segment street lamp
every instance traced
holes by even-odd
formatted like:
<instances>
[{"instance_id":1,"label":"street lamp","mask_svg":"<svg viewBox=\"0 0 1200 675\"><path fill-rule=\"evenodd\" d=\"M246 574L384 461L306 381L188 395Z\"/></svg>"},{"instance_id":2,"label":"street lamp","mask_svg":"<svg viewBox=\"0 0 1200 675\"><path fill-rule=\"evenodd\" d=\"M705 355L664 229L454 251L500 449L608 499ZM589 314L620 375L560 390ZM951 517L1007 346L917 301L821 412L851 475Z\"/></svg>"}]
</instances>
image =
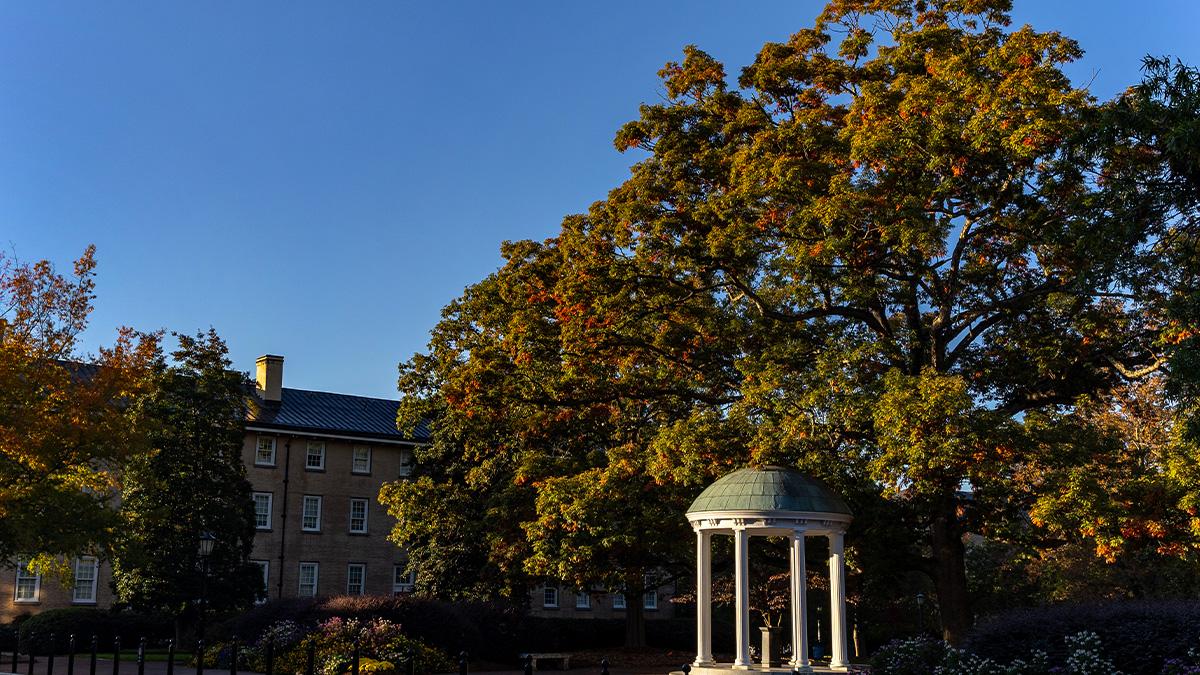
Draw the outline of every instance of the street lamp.
<instances>
[{"instance_id":1,"label":"street lamp","mask_svg":"<svg viewBox=\"0 0 1200 675\"><path fill-rule=\"evenodd\" d=\"M205 613L207 601L207 590L208 562L214 546L216 539L211 532L205 531L198 537L198 553L201 563L202 570L201 581L201 592L198 622L198 639L203 642L205 630Z\"/></svg>"},{"instance_id":2,"label":"street lamp","mask_svg":"<svg viewBox=\"0 0 1200 675\"><path fill-rule=\"evenodd\" d=\"M918 616L919 634L923 635L925 631L924 624L924 619L923 606L925 598L924 594L919 592L916 596L916 601L918 609Z\"/></svg>"}]
</instances>

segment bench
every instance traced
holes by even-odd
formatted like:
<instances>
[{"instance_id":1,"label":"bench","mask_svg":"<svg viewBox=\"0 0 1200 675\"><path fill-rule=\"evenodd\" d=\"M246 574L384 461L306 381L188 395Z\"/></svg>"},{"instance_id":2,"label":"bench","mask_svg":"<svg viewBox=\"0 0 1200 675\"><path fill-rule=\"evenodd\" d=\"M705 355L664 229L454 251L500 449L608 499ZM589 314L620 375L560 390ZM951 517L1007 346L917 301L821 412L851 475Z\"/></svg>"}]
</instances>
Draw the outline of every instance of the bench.
<instances>
[{"instance_id":1,"label":"bench","mask_svg":"<svg viewBox=\"0 0 1200 675\"><path fill-rule=\"evenodd\" d=\"M532 661L534 671L539 670L538 664L539 660L545 660L558 661L562 670L570 670L569 664L571 655L568 653L521 653L519 656L523 665L528 659Z\"/></svg>"}]
</instances>

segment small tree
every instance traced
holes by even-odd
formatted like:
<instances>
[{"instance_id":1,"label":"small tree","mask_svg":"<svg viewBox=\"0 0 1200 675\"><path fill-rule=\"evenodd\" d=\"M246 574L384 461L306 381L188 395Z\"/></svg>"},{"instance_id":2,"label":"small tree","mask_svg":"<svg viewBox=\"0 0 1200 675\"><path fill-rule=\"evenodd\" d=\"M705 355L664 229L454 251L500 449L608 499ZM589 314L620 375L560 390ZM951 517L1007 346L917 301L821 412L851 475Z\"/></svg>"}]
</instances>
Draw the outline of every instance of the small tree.
<instances>
[{"instance_id":1,"label":"small tree","mask_svg":"<svg viewBox=\"0 0 1200 675\"><path fill-rule=\"evenodd\" d=\"M133 460L124 478L119 525L116 530L114 553L114 584L119 600L135 607L169 612L177 616L195 610L203 592L209 608L218 611L246 606L263 592L260 572L248 561L254 538L254 517L250 487L241 458L247 392L245 375L231 370L224 341L212 330L194 337L176 334L180 345L170 365L159 355L154 390L143 411L154 422L149 435L152 450ZM210 533L217 539L202 576L197 541L202 533Z\"/></svg>"}]
</instances>

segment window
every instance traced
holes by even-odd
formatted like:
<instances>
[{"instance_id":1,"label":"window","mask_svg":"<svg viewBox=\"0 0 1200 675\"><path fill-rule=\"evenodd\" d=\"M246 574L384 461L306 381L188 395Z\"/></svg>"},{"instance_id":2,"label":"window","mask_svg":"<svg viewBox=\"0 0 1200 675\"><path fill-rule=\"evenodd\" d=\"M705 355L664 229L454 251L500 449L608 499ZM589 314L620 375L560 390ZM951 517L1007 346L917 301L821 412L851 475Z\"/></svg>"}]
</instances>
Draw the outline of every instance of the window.
<instances>
[{"instance_id":1,"label":"window","mask_svg":"<svg viewBox=\"0 0 1200 675\"><path fill-rule=\"evenodd\" d=\"M413 458L410 450L405 449L400 451L400 466L398 474L401 477L408 477L412 475L413 463Z\"/></svg>"},{"instance_id":2,"label":"window","mask_svg":"<svg viewBox=\"0 0 1200 675\"><path fill-rule=\"evenodd\" d=\"M656 610L658 605L658 595L657 590L652 590L645 593L644 597L643 608L651 610Z\"/></svg>"},{"instance_id":3,"label":"window","mask_svg":"<svg viewBox=\"0 0 1200 675\"><path fill-rule=\"evenodd\" d=\"M250 560L251 563L256 565L260 568L263 587L263 593L256 600L256 604L261 604L266 602L269 595L269 573L270 563L266 560Z\"/></svg>"},{"instance_id":4,"label":"window","mask_svg":"<svg viewBox=\"0 0 1200 675\"><path fill-rule=\"evenodd\" d=\"M405 572L405 565L395 565L393 572L393 595L412 592L415 587L415 574L410 572Z\"/></svg>"},{"instance_id":5,"label":"window","mask_svg":"<svg viewBox=\"0 0 1200 675\"><path fill-rule=\"evenodd\" d=\"M306 470L324 470L325 466L325 443L318 441L308 441L307 446L306 459L305 466Z\"/></svg>"},{"instance_id":6,"label":"window","mask_svg":"<svg viewBox=\"0 0 1200 675\"><path fill-rule=\"evenodd\" d=\"M589 593L585 591L576 592L575 605L575 609L591 609L591 597Z\"/></svg>"},{"instance_id":7,"label":"window","mask_svg":"<svg viewBox=\"0 0 1200 675\"><path fill-rule=\"evenodd\" d=\"M623 593L613 594L613 604L612 602L613 609L618 610L616 609L622 610L626 609L626 604L625 597Z\"/></svg>"},{"instance_id":8,"label":"window","mask_svg":"<svg viewBox=\"0 0 1200 675\"><path fill-rule=\"evenodd\" d=\"M544 588L543 606L547 608L558 608L558 591L557 587L547 584Z\"/></svg>"},{"instance_id":9,"label":"window","mask_svg":"<svg viewBox=\"0 0 1200 675\"><path fill-rule=\"evenodd\" d=\"M315 597L317 593L319 564L314 562L303 562L299 564L299 574L298 595L302 597Z\"/></svg>"},{"instance_id":10,"label":"window","mask_svg":"<svg viewBox=\"0 0 1200 675\"><path fill-rule=\"evenodd\" d=\"M353 563L348 565L347 572L347 580L346 595L363 595L365 583L365 564Z\"/></svg>"},{"instance_id":11,"label":"window","mask_svg":"<svg viewBox=\"0 0 1200 675\"><path fill-rule=\"evenodd\" d=\"M37 603L40 598L40 575L29 570L28 565L30 561L26 559L18 559L16 565L16 577L14 602L23 603Z\"/></svg>"},{"instance_id":12,"label":"window","mask_svg":"<svg viewBox=\"0 0 1200 675\"><path fill-rule=\"evenodd\" d=\"M94 557L86 556L77 559L75 563L74 582L72 602L82 604L92 604L96 603L98 560Z\"/></svg>"},{"instance_id":13,"label":"window","mask_svg":"<svg viewBox=\"0 0 1200 675\"><path fill-rule=\"evenodd\" d=\"M321 519L322 497L318 496L304 495L302 505L302 530L309 532L319 532L321 529Z\"/></svg>"},{"instance_id":14,"label":"window","mask_svg":"<svg viewBox=\"0 0 1200 675\"><path fill-rule=\"evenodd\" d=\"M361 534L367 534L367 528L368 500L364 499L350 499L349 529L350 533Z\"/></svg>"},{"instance_id":15,"label":"window","mask_svg":"<svg viewBox=\"0 0 1200 675\"><path fill-rule=\"evenodd\" d=\"M270 530L272 525L271 518L273 493L255 492L253 495L255 519L255 527L259 530Z\"/></svg>"},{"instance_id":16,"label":"window","mask_svg":"<svg viewBox=\"0 0 1200 675\"><path fill-rule=\"evenodd\" d=\"M254 463L257 466L270 466L272 467L276 465L276 439L272 437L258 436Z\"/></svg>"},{"instance_id":17,"label":"window","mask_svg":"<svg viewBox=\"0 0 1200 675\"><path fill-rule=\"evenodd\" d=\"M367 446L354 446L352 452L352 473L359 474L370 474L371 470L371 448Z\"/></svg>"}]
</instances>

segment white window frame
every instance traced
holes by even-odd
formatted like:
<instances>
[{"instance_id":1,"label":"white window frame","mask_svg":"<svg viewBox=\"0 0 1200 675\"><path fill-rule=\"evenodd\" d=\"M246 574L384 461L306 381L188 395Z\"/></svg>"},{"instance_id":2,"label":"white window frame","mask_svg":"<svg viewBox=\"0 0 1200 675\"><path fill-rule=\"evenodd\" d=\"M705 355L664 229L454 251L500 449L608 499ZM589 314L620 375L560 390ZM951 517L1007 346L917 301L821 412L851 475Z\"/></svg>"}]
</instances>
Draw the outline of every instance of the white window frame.
<instances>
[{"instance_id":1,"label":"white window frame","mask_svg":"<svg viewBox=\"0 0 1200 675\"><path fill-rule=\"evenodd\" d=\"M14 604L35 604L40 602L40 585L41 581L40 574L31 572L28 570L29 559L18 559L16 563L14 590ZM27 583L32 579L33 587L33 591L31 597L21 597L22 581Z\"/></svg>"},{"instance_id":2,"label":"white window frame","mask_svg":"<svg viewBox=\"0 0 1200 675\"><path fill-rule=\"evenodd\" d=\"M646 591L643 596L643 608L649 610L658 610L658 594L657 589Z\"/></svg>"},{"instance_id":3,"label":"white window frame","mask_svg":"<svg viewBox=\"0 0 1200 675\"><path fill-rule=\"evenodd\" d=\"M81 556L75 560L74 581L72 588L72 604L81 604L92 605L97 604L97 598L99 563L96 556ZM90 572L90 579L84 579L83 570ZM80 597L80 591L86 591L85 597ZM80 583L86 581L86 585Z\"/></svg>"},{"instance_id":4,"label":"white window frame","mask_svg":"<svg viewBox=\"0 0 1200 675\"><path fill-rule=\"evenodd\" d=\"M259 531L268 531L272 529L273 519L273 493L269 492L254 492L252 498L254 503L255 521L255 529ZM265 525L259 525L259 519L260 513L259 511L260 497L266 497L266 514L265 512L266 521Z\"/></svg>"},{"instance_id":5,"label":"white window frame","mask_svg":"<svg viewBox=\"0 0 1200 675\"><path fill-rule=\"evenodd\" d=\"M349 532L352 534L368 534L369 500L364 498L351 498L349 501ZM361 528L355 529L355 506L362 504Z\"/></svg>"},{"instance_id":6,"label":"white window frame","mask_svg":"<svg viewBox=\"0 0 1200 675\"><path fill-rule=\"evenodd\" d=\"M405 572L405 565L393 565L393 595L399 595L413 592L415 588L415 574L411 572Z\"/></svg>"},{"instance_id":7,"label":"white window frame","mask_svg":"<svg viewBox=\"0 0 1200 675\"><path fill-rule=\"evenodd\" d=\"M405 448L400 450L399 454L400 458L400 464L398 472L398 476L402 478L410 477L412 474L414 461L411 449Z\"/></svg>"},{"instance_id":8,"label":"white window frame","mask_svg":"<svg viewBox=\"0 0 1200 675\"><path fill-rule=\"evenodd\" d=\"M261 467L275 467L277 455L276 451L277 447L276 438L269 436L258 436L256 442L254 460L254 465ZM269 461L262 460L261 455L263 448L264 442L269 442L270 446L270 457Z\"/></svg>"},{"instance_id":9,"label":"white window frame","mask_svg":"<svg viewBox=\"0 0 1200 675\"><path fill-rule=\"evenodd\" d=\"M591 610L591 594L586 591L577 591L575 599L575 608L581 610Z\"/></svg>"},{"instance_id":10,"label":"white window frame","mask_svg":"<svg viewBox=\"0 0 1200 675\"><path fill-rule=\"evenodd\" d=\"M307 442L305 460L305 470L310 471L323 471L326 466L326 445L324 441L310 441ZM310 462L314 456L314 449L318 450L319 464L315 465Z\"/></svg>"},{"instance_id":11,"label":"white window frame","mask_svg":"<svg viewBox=\"0 0 1200 675\"><path fill-rule=\"evenodd\" d=\"M298 597L316 597L319 580L319 563L315 562L300 562L298 569L298 584L297 593ZM310 569L312 573L311 592L306 592L306 585L304 579L305 571Z\"/></svg>"},{"instance_id":12,"label":"white window frame","mask_svg":"<svg viewBox=\"0 0 1200 675\"><path fill-rule=\"evenodd\" d=\"M372 458L373 452L371 446L363 445L355 445L352 447L351 466L351 473L357 475L370 475L372 470ZM357 465L359 461L359 451L365 451L365 469L359 469Z\"/></svg>"},{"instance_id":13,"label":"white window frame","mask_svg":"<svg viewBox=\"0 0 1200 675\"><path fill-rule=\"evenodd\" d=\"M321 528L323 501L322 496L314 495L304 495L302 499L301 512L301 519L302 531L307 532L321 532ZM307 521L309 520L308 507L311 502L316 504L315 522L315 526L309 526Z\"/></svg>"},{"instance_id":14,"label":"white window frame","mask_svg":"<svg viewBox=\"0 0 1200 675\"><path fill-rule=\"evenodd\" d=\"M270 574L270 560L259 560L255 559L248 562L256 565L260 568L262 577L264 592L263 597L256 599L254 604L263 604L268 601L270 594L270 588L269 584Z\"/></svg>"},{"instance_id":15,"label":"white window frame","mask_svg":"<svg viewBox=\"0 0 1200 675\"><path fill-rule=\"evenodd\" d=\"M559 592L557 587L551 584L545 584L543 588L543 602L542 606L545 608L559 608Z\"/></svg>"},{"instance_id":16,"label":"white window frame","mask_svg":"<svg viewBox=\"0 0 1200 675\"><path fill-rule=\"evenodd\" d=\"M624 593L614 593L612 596L612 605L614 610L625 610L627 607Z\"/></svg>"},{"instance_id":17,"label":"white window frame","mask_svg":"<svg viewBox=\"0 0 1200 675\"><path fill-rule=\"evenodd\" d=\"M346 595L365 595L366 564L362 563L350 563L347 567ZM354 590L352 580L355 572L358 572L358 586L357 591Z\"/></svg>"}]
</instances>

